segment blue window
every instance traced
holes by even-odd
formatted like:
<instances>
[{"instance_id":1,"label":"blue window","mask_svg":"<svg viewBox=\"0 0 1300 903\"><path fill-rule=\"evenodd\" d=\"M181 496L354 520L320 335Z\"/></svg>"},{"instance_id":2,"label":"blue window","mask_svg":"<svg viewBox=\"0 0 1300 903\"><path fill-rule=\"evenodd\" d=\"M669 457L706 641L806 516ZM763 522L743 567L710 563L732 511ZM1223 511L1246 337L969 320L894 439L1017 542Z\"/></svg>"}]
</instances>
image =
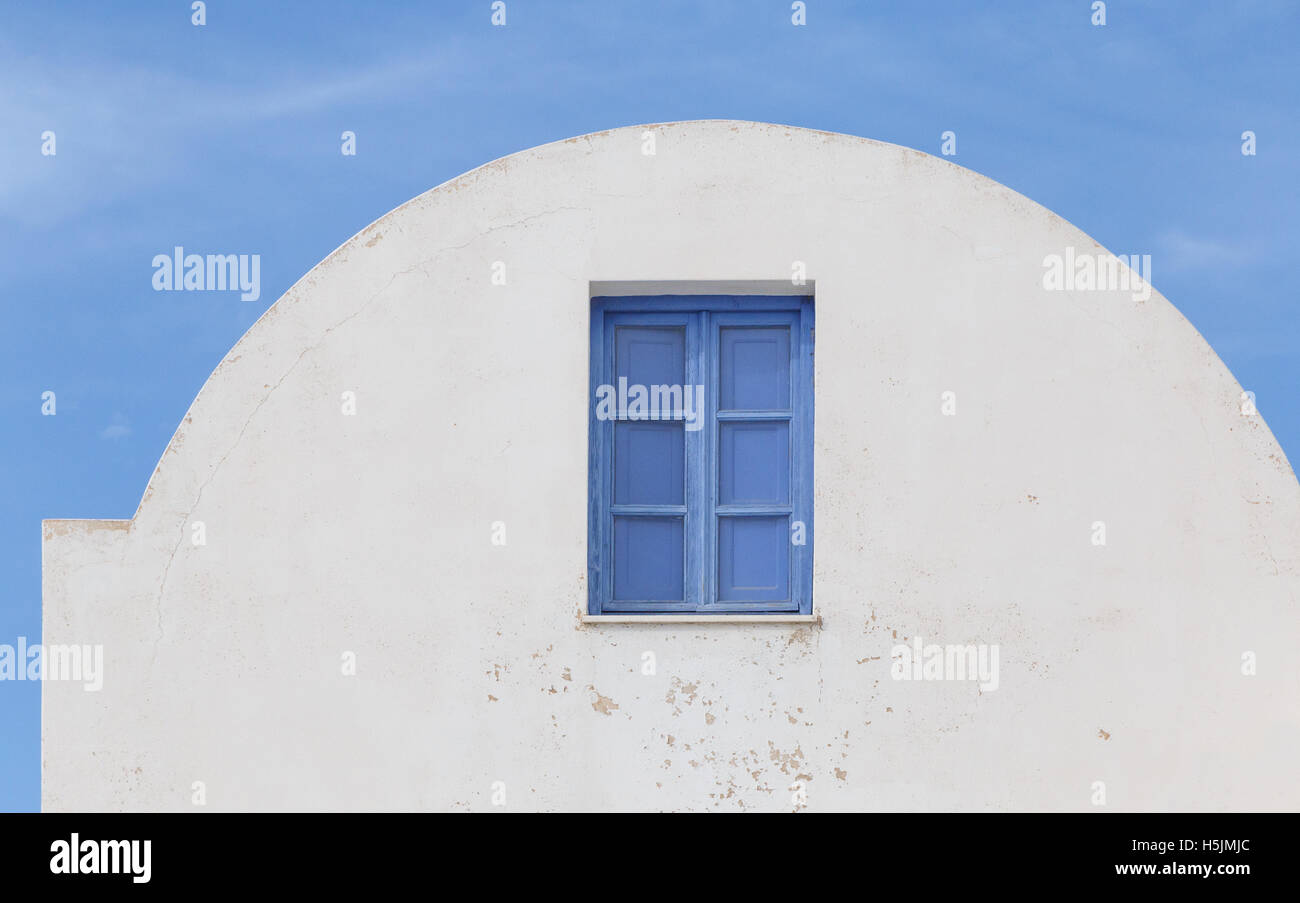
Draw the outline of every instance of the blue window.
<instances>
[{"instance_id":1,"label":"blue window","mask_svg":"<svg viewBox=\"0 0 1300 903\"><path fill-rule=\"evenodd\" d=\"M593 298L591 316L588 605L590 614L751 613L805 613L812 612L813 302L806 296L646 296Z\"/></svg>"}]
</instances>

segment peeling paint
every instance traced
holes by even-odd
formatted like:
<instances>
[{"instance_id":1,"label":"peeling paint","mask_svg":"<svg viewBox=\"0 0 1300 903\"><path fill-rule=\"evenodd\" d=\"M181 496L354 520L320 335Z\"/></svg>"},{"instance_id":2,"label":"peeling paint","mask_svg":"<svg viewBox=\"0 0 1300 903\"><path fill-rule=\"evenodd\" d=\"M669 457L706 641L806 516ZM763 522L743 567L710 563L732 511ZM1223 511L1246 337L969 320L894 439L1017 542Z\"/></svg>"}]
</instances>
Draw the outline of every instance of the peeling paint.
<instances>
[{"instance_id":1,"label":"peeling paint","mask_svg":"<svg viewBox=\"0 0 1300 903\"><path fill-rule=\"evenodd\" d=\"M594 686L589 685L588 689L592 691L596 696L596 700L591 703L592 709L597 712L604 715L611 716L615 710L621 708L611 698L604 696L597 691Z\"/></svg>"}]
</instances>

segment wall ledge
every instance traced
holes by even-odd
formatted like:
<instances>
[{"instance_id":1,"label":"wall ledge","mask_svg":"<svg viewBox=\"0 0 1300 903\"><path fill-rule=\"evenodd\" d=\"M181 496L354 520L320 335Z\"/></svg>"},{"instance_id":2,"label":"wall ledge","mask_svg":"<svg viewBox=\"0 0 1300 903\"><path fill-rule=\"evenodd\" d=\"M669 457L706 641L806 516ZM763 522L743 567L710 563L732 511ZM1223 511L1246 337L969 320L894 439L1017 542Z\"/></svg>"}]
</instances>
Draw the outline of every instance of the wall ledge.
<instances>
[{"instance_id":1,"label":"wall ledge","mask_svg":"<svg viewBox=\"0 0 1300 903\"><path fill-rule=\"evenodd\" d=\"M650 614L646 615L626 614L593 615L581 614L582 624L690 624L713 623L740 624L780 623L793 624L821 624L821 615L789 614L729 614L717 615L688 613L689 614Z\"/></svg>"}]
</instances>

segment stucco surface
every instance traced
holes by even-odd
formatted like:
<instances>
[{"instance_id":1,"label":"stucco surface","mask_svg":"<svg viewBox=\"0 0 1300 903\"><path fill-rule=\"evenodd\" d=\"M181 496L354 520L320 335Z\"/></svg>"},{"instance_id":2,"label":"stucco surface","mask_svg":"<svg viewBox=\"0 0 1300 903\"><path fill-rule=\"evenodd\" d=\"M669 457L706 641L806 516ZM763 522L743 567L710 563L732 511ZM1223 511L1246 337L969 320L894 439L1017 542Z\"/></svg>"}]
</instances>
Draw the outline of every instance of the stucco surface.
<instances>
[{"instance_id":1,"label":"stucco surface","mask_svg":"<svg viewBox=\"0 0 1300 903\"><path fill-rule=\"evenodd\" d=\"M1299 744L1300 485L1261 417L1241 415L1241 387L1195 330L1160 294L1044 291L1044 256L1102 250L1067 222L994 181L917 151L852 137L763 124L711 121L619 129L539 147L484 166L411 200L350 239L278 300L212 373L161 459L133 520L44 522L44 642L104 644L104 689L48 681L43 688L43 808L192 810L193 782L204 782L208 809L495 809L550 809L1092 809L1098 780L1110 809L1300 809L1293 759ZM793 261L804 261L816 292L815 624L585 624L589 286L594 280L789 280ZM998 644L1001 685L891 680L891 649L918 634L928 642ZM957 415L941 414L941 394L956 392ZM493 262L506 264L507 285L491 284ZM341 413L342 393L355 392L356 416ZM1256 654L1258 674L1241 674L1244 652ZM356 653L356 676L342 674L343 652ZM1093 545L1093 522L1105 521L1106 546ZM642 154L643 131L654 131L656 154ZM206 546L191 543L194 522L204 522ZM496 521L506 524L506 545L490 542Z\"/></svg>"}]
</instances>

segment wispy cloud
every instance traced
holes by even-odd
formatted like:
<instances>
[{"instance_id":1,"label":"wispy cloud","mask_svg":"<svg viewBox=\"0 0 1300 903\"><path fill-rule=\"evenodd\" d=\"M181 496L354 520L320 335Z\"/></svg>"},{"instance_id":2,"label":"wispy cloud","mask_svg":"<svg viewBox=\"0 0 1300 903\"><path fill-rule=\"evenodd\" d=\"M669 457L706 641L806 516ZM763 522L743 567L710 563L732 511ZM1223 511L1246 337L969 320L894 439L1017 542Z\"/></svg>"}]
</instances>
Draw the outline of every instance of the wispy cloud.
<instances>
[{"instance_id":1,"label":"wispy cloud","mask_svg":"<svg viewBox=\"0 0 1300 903\"><path fill-rule=\"evenodd\" d=\"M110 424L100 431L99 435L101 439L112 441L116 441L131 435L132 431L129 422L126 417L119 412L115 412L112 416Z\"/></svg>"},{"instance_id":2,"label":"wispy cloud","mask_svg":"<svg viewBox=\"0 0 1300 903\"><path fill-rule=\"evenodd\" d=\"M139 194L193 171L195 160L229 153L242 142L258 139L257 127L272 121L279 130L301 128L310 117L404 103L414 96L426 96L445 84L460 55L453 52L430 58L407 57L344 69L244 72L236 83L182 76L170 70L108 60L43 69L39 90L0 94L0 117L20 139L0 144L0 168L10 176L0 181L0 216L22 226L50 226ZM0 59L0 84L21 84L41 67L35 58ZM42 135L48 129L57 135L57 156L42 156Z\"/></svg>"},{"instance_id":3,"label":"wispy cloud","mask_svg":"<svg viewBox=\"0 0 1300 903\"><path fill-rule=\"evenodd\" d=\"M1260 245L1256 242L1231 241L1209 238L1199 238L1174 229L1159 236L1160 268L1168 272L1189 272L1201 270L1236 269L1251 265L1258 259Z\"/></svg>"}]
</instances>

